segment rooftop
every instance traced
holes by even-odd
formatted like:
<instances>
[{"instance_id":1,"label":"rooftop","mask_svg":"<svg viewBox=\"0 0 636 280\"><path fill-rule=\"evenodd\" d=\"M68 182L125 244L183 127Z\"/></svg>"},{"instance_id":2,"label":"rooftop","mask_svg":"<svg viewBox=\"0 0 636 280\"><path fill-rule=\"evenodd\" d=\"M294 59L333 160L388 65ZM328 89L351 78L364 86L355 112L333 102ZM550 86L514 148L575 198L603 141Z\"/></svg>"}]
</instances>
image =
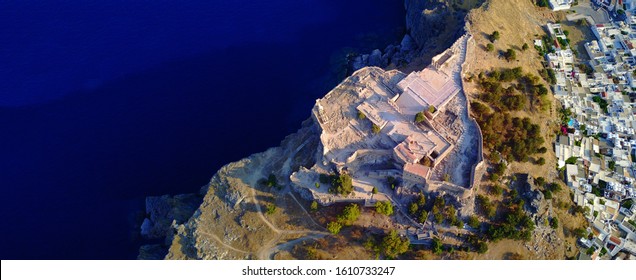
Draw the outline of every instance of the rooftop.
<instances>
[{"instance_id":1,"label":"rooftop","mask_svg":"<svg viewBox=\"0 0 636 280\"><path fill-rule=\"evenodd\" d=\"M426 166L419 164L414 164L406 163L404 167L404 172L406 172L417 175L423 178L428 178L430 170L430 168Z\"/></svg>"},{"instance_id":2,"label":"rooftop","mask_svg":"<svg viewBox=\"0 0 636 280\"><path fill-rule=\"evenodd\" d=\"M403 91L396 102L402 113L410 116L428 109L429 105L433 106L437 109L441 108L448 100L458 93L460 89L455 81L450 76L443 72L431 68L427 68L418 72L413 72L397 84L398 88Z\"/></svg>"}]
</instances>

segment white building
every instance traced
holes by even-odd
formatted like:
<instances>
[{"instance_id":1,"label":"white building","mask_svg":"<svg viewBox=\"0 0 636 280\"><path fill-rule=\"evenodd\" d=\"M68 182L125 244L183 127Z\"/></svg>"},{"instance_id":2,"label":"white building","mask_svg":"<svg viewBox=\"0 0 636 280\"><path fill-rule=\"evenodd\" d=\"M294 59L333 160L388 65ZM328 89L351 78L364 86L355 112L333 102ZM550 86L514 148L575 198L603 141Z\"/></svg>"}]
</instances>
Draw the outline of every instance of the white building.
<instances>
[{"instance_id":1,"label":"white building","mask_svg":"<svg viewBox=\"0 0 636 280\"><path fill-rule=\"evenodd\" d=\"M550 0L549 2L550 6L554 11L565 10L570 9L573 2L573 0Z\"/></svg>"}]
</instances>

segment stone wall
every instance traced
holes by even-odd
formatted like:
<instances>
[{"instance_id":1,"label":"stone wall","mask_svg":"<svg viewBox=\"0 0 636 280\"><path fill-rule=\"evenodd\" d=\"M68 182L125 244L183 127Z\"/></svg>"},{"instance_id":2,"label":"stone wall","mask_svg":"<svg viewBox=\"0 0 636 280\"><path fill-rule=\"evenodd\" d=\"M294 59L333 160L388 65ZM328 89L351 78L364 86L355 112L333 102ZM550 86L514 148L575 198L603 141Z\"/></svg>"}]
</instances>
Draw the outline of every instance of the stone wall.
<instances>
[{"instance_id":1,"label":"stone wall","mask_svg":"<svg viewBox=\"0 0 636 280\"><path fill-rule=\"evenodd\" d=\"M469 37L466 44L466 58L462 66L462 88L463 92L466 97L466 107L468 111L468 115L472 124L477 128L478 134L477 136L478 140L478 156L477 161L471 168L470 189L473 189L475 185L475 182L479 182L479 178L483 172L480 172L484 162L483 151L483 135L480 127L475 118L470 116L471 112L470 103L468 102L468 98L465 85L464 87L464 75L468 70L470 66L468 56L473 55L472 52L473 48L475 47L473 37L469 30L470 25L466 22L466 30Z\"/></svg>"}]
</instances>

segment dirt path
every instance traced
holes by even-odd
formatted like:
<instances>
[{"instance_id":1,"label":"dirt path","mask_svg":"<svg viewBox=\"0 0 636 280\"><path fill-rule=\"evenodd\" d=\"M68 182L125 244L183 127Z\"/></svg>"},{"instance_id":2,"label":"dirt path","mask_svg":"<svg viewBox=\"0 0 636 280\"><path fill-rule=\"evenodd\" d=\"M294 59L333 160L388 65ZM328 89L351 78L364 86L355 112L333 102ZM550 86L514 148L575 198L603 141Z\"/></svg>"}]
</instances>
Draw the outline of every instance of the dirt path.
<instances>
[{"instance_id":1,"label":"dirt path","mask_svg":"<svg viewBox=\"0 0 636 280\"><path fill-rule=\"evenodd\" d=\"M327 229L322 226L315 221L307 211L297 199L290 190L288 193L297 204L309 218L310 221L316 226L320 229L326 231Z\"/></svg>"},{"instance_id":2,"label":"dirt path","mask_svg":"<svg viewBox=\"0 0 636 280\"><path fill-rule=\"evenodd\" d=\"M280 251L289 250L294 246L302 241L309 239L315 239L323 237L329 234L327 233L315 233L299 238L295 239L270 247L266 250L262 251L259 257L261 259L273 259L274 255Z\"/></svg>"},{"instance_id":3,"label":"dirt path","mask_svg":"<svg viewBox=\"0 0 636 280\"><path fill-rule=\"evenodd\" d=\"M254 255L259 259L270 259L275 253L284 249L288 249L293 245L303 240L318 238L329 234L324 228L314 221L306 210L292 193L290 187L286 186L282 193L290 195L293 199L313 223L319 228L325 231L305 230L283 230L279 229L266 218L256 197L256 193L253 187L250 189L251 193L251 199L255 205L260 219L273 231L278 235L266 242ZM289 155L282 168L283 174L288 174L291 167L291 159L308 143L308 139L298 147ZM249 177L248 182L251 186L256 186L259 179L266 176L262 173L263 167L260 172L256 172ZM307 235L302 237L298 238L276 245L283 235L292 235L294 234Z\"/></svg>"},{"instance_id":4,"label":"dirt path","mask_svg":"<svg viewBox=\"0 0 636 280\"><path fill-rule=\"evenodd\" d=\"M236 248L228 244L223 242L219 237L213 234L201 231L197 233L199 234L208 237L218 242L222 246L231 250L245 254L251 255L253 253L242 250Z\"/></svg>"}]
</instances>

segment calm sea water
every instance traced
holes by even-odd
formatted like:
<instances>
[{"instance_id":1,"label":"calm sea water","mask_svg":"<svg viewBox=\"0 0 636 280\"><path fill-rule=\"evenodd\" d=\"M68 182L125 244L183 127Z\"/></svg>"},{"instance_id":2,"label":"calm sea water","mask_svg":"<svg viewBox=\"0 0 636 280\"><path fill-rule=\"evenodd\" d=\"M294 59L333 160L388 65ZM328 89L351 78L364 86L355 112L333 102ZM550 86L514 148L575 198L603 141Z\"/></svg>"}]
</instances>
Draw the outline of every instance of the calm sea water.
<instances>
[{"instance_id":1,"label":"calm sea water","mask_svg":"<svg viewBox=\"0 0 636 280\"><path fill-rule=\"evenodd\" d=\"M363 0L141 1L16 1L0 2L0 208L1 232L0 259L135 259L140 243L137 224L145 196L195 192L224 164L276 145L307 118L314 100L323 95L342 79L342 62L346 52L361 52L400 41L404 23L403 0Z\"/></svg>"}]
</instances>

